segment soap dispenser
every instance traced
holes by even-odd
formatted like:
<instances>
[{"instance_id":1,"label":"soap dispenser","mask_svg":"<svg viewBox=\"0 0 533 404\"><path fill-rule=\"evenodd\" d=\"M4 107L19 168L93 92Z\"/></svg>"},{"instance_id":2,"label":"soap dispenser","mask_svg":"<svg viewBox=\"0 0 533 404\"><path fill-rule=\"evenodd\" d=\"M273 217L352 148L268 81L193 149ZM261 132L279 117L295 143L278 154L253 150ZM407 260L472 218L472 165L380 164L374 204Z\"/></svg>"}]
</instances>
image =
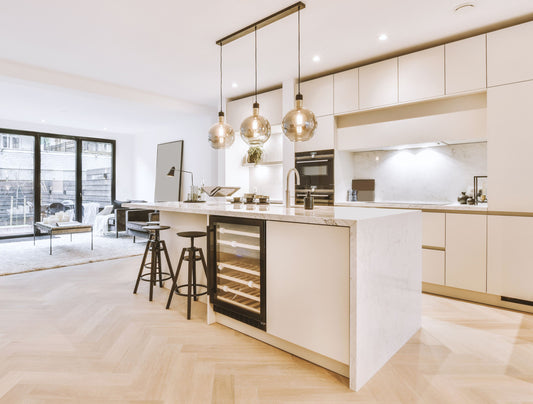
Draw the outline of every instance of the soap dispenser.
<instances>
[{"instance_id":1,"label":"soap dispenser","mask_svg":"<svg viewBox=\"0 0 533 404\"><path fill-rule=\"evenodd\" d=\"M309 190L304 198L304 208L307 210L312 210L314 207L314 199Z\"/></svg>"}]
</instances>

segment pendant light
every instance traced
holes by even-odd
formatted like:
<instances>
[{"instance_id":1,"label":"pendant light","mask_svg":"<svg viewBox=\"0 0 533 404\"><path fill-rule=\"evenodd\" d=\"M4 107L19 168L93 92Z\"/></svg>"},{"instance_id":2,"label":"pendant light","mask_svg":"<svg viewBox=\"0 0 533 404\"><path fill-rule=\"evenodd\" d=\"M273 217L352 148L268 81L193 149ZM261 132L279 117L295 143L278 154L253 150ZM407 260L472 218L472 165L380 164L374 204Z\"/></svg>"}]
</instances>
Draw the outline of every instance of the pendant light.
<instances>
[{"instance_id":1,"label":"pendant light","mask_svg":"<svg viewBox=\"0 0 533 404\"><path fill-rule=\"evenodd\" d=\"M220 44L220 111L218 115L219 119L218 123L212 125L209 131L208 140L210 143L212 148L217 149L222 149L230 147L234 142L235 137L233 128L228 124L225 121L223 109L222 84L222 44Z\"/></svg>"},{"instance_id":2,"label":"pendant light","mask_svg":"<svg viewBox=\"0 0 533 404\"><path fill-rule=\"evenodd\" d=\"M241 137L249 146L261 146L271 137L271 127L269 121L259 114L259 104L257 101L257 26L254 27L255 43L255 101L253 104L253 114L245 119L241 124L240 131Z\"/></svg>"},{"instance_id":3,"label":"pendant light","mask_svg":"<svg viewBox=\"0 0 533 404\"><path fill-rule=\"evenodd\" d=\"M317 127L317 121L313 112L303 107L303 97L300 91L300 6L298 6L298 92L295 98L295 108L288 112L283 119L282 124L282 128L283 132L288 139L293 142L298 142L310 140L312 138Z\"/></svg>"}]
</instances>

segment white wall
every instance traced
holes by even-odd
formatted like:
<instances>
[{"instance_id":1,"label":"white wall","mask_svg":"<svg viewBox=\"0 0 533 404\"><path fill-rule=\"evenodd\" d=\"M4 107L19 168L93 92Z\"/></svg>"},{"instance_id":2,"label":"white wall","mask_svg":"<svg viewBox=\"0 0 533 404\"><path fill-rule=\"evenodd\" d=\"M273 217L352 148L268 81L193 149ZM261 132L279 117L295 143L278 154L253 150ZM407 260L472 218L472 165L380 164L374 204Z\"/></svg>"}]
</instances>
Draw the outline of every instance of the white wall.
<instances>
[{"instance_id":1,"label":"white wall","mask_svg":"<svg viewBox=\"0 0 533 404\"><path fill-rule=\"evenodd\" d=\"M195 184L200 186L203 181L207 185L218 185L218 175L217 152L210 147L207 138L209 127L217 121L217 115L215 109L212 113L201 113L182 115L176 115L176 122L157 129L152 132L135 135L133 155L133 198L151 201L154 199L157 144L178 140L184 140L184 147L183 170L193 171ZM190 183L190 174L183 173L182 177L183 183L182 198L186 197Z\"/></svg>"},{"instance_id":2,"label":"white wall","mask_svg":"<svg viewBox=\"0 0 533 404\"><path fill-rule=\"evenodd\" d=\"M487 142L473 143L388 151L381 151L359 152L353 154L353 178L362 179L376 179L375 201L414 202L456 202L461 191L466 191L469 186L473 186L473 176L487 175ZM488 198L490 202L490 180L488 186Z\"/></svg>"}]
</instances>

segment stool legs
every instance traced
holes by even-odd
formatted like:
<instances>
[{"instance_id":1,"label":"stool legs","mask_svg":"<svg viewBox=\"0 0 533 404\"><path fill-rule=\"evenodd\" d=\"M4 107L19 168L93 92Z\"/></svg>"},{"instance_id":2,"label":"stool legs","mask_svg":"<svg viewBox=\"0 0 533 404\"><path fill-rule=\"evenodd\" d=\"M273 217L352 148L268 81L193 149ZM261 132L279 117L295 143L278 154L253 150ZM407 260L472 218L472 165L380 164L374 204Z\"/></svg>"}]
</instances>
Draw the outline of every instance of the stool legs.
<instances>
[{"instance_id":1,"label":"stool legs","mask_svg":"<svg viewBox=\"0 0 533 404\"><path fill-rule=\"evenodd\" d=\"M186 250L187 249L182 249L182 251L176 271L176 273L174 277L171 289L167 302L166 309L169 309L172 299L177 287L177 282L182 263L183 263L184 258Z\"/></svg>"},{"instance_id":2,"label":"stool legs","mask_svg":"<svg viewBox=\"0 0 533 404\"><path fill-rule=\"evenodd\" d=\"M136 294L138 289L142 274L146 261L152 238L152 235L150 235L145 250L141 264L136 282L133 293Z\"/></svg>"},{"instance_id":3,"label":"stool legs","mask_svg":"<svg viewBox=\"0 0 533 404\"><path fill-rule=\"evenodd\" d=\"M191 280L193 277L193 273L195 277L195 252L193 248L189 251L188 274L188 283L187 287L188 291L187 302L187 319L190 319L191 313L191 290L192 284Z\"/></svg>"},{"instance_id":4,"label":"stool legs","mask_svg":"<svg viewBox=\"0 0 533 404\"><path fill-rule=\"evenodd\" d=\"M163 246L163 250L165 254L166 259L170 275L172 278L173 280L175 277L172 268L172 266L166 244L167 243L163 240L161 240L161 242Z\"/></svg>"},{"instance_id":5,"label":"stool legs","mask_svg":"<svg viewBox=\"0 0 533 404\"><path fill-rule=\"evenodd\" d=\"M145 250L137 278L133 294L137 293L138 287L141 279L147 281L143 278L150 275L149 284L149 301L153 301L153 289L159 280L160 289L163 287L163 275L169 275L169 278L164 279L171 279L174 281L175 277L172 268L172 266L165 241L160 239L158 231L150 234ZM165 254L166 261L169 269L169 273L163 273L162 266L161 251ZM151 250L150 269L150 273L143 274L143 270L146 266L147 257L150 250Z\"/></svg>"},{"instance_id":6,"label":"stool legs","mask_svg":"<svg viewBox=\"0 0 533 404\"><path fill-rule=\"evenodd\" d=\"M204 255L202 249L194 246L187 248L183 248L177 268L173 283L166 306L167 310L169 308L174 294L177 292L178 288L177 284L180 271L184 260L188 260L188 264L187 283L179 287L187 287L187 319L191 319L191 299L198 300L197 286L196 261L201 261L205 275L207 276L207 267ZM177 293L184 296L186 294ZM188 256L185 256L186 252Z\"/></svg>"}]
</instances>

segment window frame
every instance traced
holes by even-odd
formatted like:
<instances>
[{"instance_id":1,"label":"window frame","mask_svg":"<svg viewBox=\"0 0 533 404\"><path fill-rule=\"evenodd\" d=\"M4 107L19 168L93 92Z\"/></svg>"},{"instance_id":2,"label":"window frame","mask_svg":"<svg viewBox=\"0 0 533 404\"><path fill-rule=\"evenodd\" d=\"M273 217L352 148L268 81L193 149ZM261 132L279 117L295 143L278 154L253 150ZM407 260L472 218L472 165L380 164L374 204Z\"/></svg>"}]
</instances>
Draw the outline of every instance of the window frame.
<instances>
[{"instance_id":1,"label":"window frame","mask_svg":"<svg viewBox=\"0 0 533 404\"><path fill-rule=\"evenodd\" d=\"M53 133L40 132L0 128L0 134L2 137L2 145L4 136L8 137L8 144L10 135L15 135L34 136L34 206L40 206L41 200L41 138L45 137L52 138L74 140L76 144L76 220L82 222L82 158L83 152L82 147L83 141L108 143L112 145L112 172L111 195L111 202L116 199L116 140L114 139L75 136ZM6 239L32 236L34 232L21 234L4 236L0 236L0 239ZM34 208L34 223L40 221L40 209Z\"/></svg>"}]
</instances>

